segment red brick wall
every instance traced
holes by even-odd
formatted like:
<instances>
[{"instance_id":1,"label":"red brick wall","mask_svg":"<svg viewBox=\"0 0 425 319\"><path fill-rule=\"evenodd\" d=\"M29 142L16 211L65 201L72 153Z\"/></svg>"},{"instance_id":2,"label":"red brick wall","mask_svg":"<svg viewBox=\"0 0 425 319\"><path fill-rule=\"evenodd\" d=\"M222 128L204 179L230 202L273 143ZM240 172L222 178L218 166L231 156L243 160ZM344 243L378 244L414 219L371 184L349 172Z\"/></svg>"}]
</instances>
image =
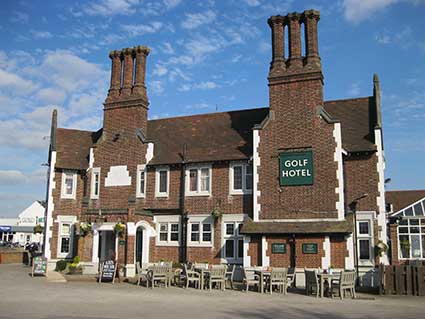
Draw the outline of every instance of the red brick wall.
<instances>
[{"instance_id":1,"label":"red brick wall","mask_svg":"<svg viewBox=\"0 0 425 319\"><path fill-rule=\"evenodd\" d=\"M251 240L249 244L248 254L251 258L251 265L254 266L258 266L262 264L261 242L261 237L259 236L251 236Z\"/></svg>"},{"instance_id":2,"label":"red brick wall","mask_svg":"<svg viewBox=\"0 0 425 319\"><path fill-rule=\"evenodd\" d=\"M267 255L269 256L270 266L275 267L290 267L291 265L291 248L290 239L289 237L281 236L267 236ZM286 253L284 254L273 254L272 251L272 244L274 244L275 243L286 243Z\"/></svg>"},{"instance_id":3,"label":"red brick wall","mask_svg":"<svg viewBox=\"0 0 425 319\"><path fill-rule=\"evenodd\" d=\"M303 238L296 237L296 267L303 268L303 267L310 268L317 268L322 266L322 259L325 255L323 248L324 237L320 236L312 236L310 237L301 237ZM318 254L302 254L302 244L306 243L317 243L318 250Z\"/></svg>"},{"instance_id":4,"label":"red brick wall","mask_svg":"<svg viewBox=\"0 0 425 319\"><path fill-rule=\"evenodd\" d=\"M400 261L398 255L398 239L397 230L398 226L395 224L391 224L389 228L389 234L391 242L391 249L392 250L387 253L391 255L391 264L394 265L398 265L402 263L404 263L404 261Z\"/></svg>"},{"instance_id":5,"label":"red brick wall","mask_svg":"<svg viewBox=\"0 0 425 319\"><path fill-rule=\"evenodd\" d=\"M331 266L335 267L336 268L345 268L345 257L348 257L347 243L346 242L344 236L331 236L330 238L331 254Z\"/></svg>"}]
</instances>

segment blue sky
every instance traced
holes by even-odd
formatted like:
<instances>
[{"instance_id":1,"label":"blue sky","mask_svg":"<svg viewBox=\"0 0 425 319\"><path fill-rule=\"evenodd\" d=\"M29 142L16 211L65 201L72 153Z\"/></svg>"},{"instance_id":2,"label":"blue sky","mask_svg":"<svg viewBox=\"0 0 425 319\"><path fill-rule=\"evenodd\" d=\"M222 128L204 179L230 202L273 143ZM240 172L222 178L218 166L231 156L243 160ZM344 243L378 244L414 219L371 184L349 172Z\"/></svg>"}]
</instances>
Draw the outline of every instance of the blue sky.
<instances>
[{"instance_id":1,"label":"blue sky","mask_svg":"<svg viewBox=\"0 0 425 319\"><path fill-rule=\"evenodd\" d=\"M102 104L106 96L110 75L109 51L142 44L152 48L148 59L147 84L150 101L150 118L155 118L268 106L267 74L271 55L270 29L267 24L268 16L313 8L322 11L319 26L319 46L325 79L324 93L326 100L372 95L372 77L375 72L379 74L382 88L386 175L392 179L387 189L406 189L425 188L425 131L423 127L425 116L425 0L268 1L264 0L214 1L156 0L31 1L3 0L0 15L0 216L14 216L34 200L45 198L46 168L42 165L47 159L49 126L52 109L57 108L59 112L59 126L95 130L102 125Z\"/></svg>"}]
</instances>

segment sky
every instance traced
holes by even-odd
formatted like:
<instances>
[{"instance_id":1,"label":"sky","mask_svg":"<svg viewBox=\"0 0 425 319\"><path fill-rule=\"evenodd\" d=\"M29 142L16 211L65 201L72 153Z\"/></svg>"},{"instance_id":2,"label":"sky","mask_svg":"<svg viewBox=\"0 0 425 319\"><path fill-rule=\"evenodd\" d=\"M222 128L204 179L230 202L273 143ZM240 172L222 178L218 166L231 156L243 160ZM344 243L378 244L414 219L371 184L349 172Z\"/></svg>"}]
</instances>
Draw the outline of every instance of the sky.
<instances>
[{"instance_id":1,"label":"sky","mask_svg":"<svg viewBox=\"0 0 425 319\"><path fill-rule=\"evenodd\" d=\"M26 1L3 0L0 13L0 216L15 216L35 200L45 198L49 129L52 109L57 109L59 126L87 130L98 130L102 124L102 104L106 96L110 78L110 67L109 51L146 44L151 50L147 63L146 83L150 102L149 119L268 106L267 74L271 57L271 33L267 21L269 16L308 9L321 10L319 26L319 47L325 80L324 90L325 100L371 96L373 91L373 74L378 73L381 82L385 156L386 160L386 178L392 178L386 189L425 189L425 18L425 0L353 0L325 1L210 0L199 1L179 0L95 0L91 1L41 0Z\"/></svg>"}]
</instances>

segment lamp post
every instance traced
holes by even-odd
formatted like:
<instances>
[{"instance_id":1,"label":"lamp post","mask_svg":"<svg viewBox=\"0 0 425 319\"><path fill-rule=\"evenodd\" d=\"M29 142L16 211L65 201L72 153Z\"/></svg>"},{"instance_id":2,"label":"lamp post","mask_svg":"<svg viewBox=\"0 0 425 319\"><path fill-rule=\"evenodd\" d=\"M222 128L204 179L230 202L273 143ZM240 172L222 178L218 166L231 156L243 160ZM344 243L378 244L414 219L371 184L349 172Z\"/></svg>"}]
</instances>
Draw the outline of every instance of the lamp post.
<instances>
[{"instance_id":1,"label":"lamp post","mask_svg":"<svg viewBox=\"0 0 425 319\"><path fill-rule=\"evenodd\" d=\"M354 241L353 245L355 254L355 259L356 279L356 286L360 285L359 284L359 268L358 253L357 232L357 214L356 216L357 209L357 205L360 200L365 198L368 197L368 193L364 193L356 198L348 205L352 212L354 216Z\"/></svg>"}]
</instances>

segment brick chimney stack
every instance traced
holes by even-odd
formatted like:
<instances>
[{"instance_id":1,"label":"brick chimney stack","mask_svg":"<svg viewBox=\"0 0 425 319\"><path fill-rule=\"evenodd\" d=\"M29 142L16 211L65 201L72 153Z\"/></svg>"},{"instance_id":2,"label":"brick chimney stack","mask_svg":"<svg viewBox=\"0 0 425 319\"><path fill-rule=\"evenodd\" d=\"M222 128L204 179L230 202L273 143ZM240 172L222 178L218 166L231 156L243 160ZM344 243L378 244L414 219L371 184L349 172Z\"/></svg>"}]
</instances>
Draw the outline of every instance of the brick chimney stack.
<instances>
[{"instance_id":1,"label":"brick chimney stack","mask_svg":"<svg viewBox=\"0 0 425 319\"><path fill-rule=\"evenodd\" d=\"M286 70L284 46L284 21L285 21L283 16L277 15L278 16L273 16L268 19L268 23L272 31L272 60L270 68L270 72L276 74L280 74Z\"/></svg>"},{"instance_id":2,"label":"brick chimney stack","mask_svg":"<svg viewBox=\"0 0 425 319\"><path fill-rule=\"evenodd\" d=\"M315 10L306 10L303 14L303 20L305 27L305 33L306 55L306 64L307 68L312 68L321 69L321 65L319 53L318 48L318 37L317 24L320 19L320 12Z\"/></svg>"}]
</instances>

